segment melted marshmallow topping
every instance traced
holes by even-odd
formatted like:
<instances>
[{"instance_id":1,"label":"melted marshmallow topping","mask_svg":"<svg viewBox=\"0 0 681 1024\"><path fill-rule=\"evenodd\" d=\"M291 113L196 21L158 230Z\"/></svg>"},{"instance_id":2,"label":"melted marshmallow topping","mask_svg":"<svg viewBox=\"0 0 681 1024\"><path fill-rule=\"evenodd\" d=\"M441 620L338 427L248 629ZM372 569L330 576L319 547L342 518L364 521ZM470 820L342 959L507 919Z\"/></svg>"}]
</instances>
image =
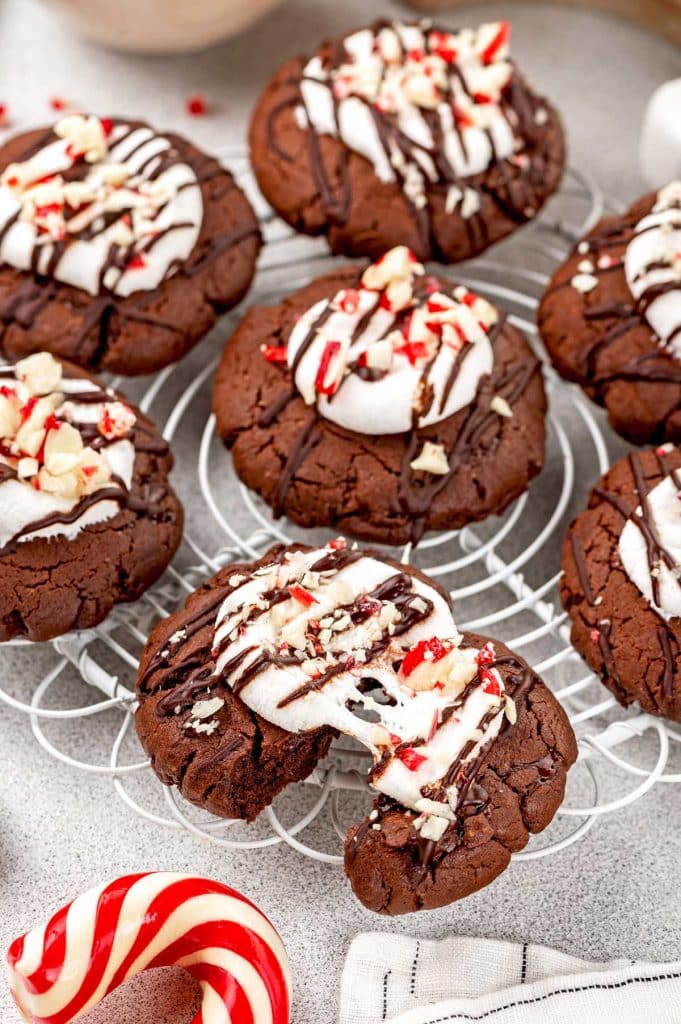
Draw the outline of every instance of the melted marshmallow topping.
<instances>
[{"instance_id":1,"label":"melted marshmallow topping","mask_svg":"<svg viewBox=\"0 0 681 1024\"><path fill-rule=\"evenodd\" d=\"M390 22L346 36L333 62L315 56L304 68L301 85L302 105L297 113L300 125L310 125L317 133L339 137L347 147L372 162L377 177L384 182L400 181L409 199L418 208L425 206L427 186L441 177L434 151L438 150L447 163L450 178L465 178L483 172L495 161L512 156L524 147L501 100L514 72L508 57L509 25L504 22L486 24L475 30L445 32L432 29L428 23L406 24ZM453 184L448 204L450 213L461 202L461 215L470 217L479 207L479 200Z\"/></svg>"},{"instance_id":2,"label":"melted marshmallow topping","mask_svg":"<svg viewBox=\"0 0 681 1024\"><path fill-rule=\"evenodd\" d=\"M293 374L296 387L308 405L315 404L320 415L343 427L364 434L393 434L437 423L472 403L482 377L490 373L494 362L490 332L498 322L498 313L487 301L462 287L447 288L425 275L424 269L406 247L395 247L364 272L357 287L340 290L333 298L316 303L296 323L283 353ZM265 356L271 359L273 350L265 350Z\"/></svg>"},{"instance_id":3,"label":"melted marshmallow topping","mask_svg":"<svg viewBox=\"0 0 681 1024\"><path fill-rule=\"evenodd\" d=\"M65 536L72 540L85 526L111 518L119 512L132 482L135 454L132 433L136 420L133 411L108 391L88 379L64 377L61 364L47 353L38 353L10 366L0 366L0 548L38 538Z\"/></svg>"},{"instance_id":4,"label":"melted marshmallow topping","mask_svg":"<svg viewBox=\"0 0 681 1024\"><path fill-rule=\"evenodd\" d=\"M643 496L642 502L626 522L619 539L619 553L626 573L653 608L666 620L681 617L681 472L673 470Z\"/></svg>"},{"instance_id":5,"label":"melted marshmallow topping","mask_svg":"<svg viewBox=\"0 0 681 1024\"><path fill-rule=\"evenodd\" d=\"M115 123L92 116L73 115L56 124L47 141L33 150L22 161L8 165L0 179L0 260L20 270L30 270L97 295L106 292L121 296L154 289L190 255L197 242L203 218L203 200L194 170L181 160L171 141L147 127Z\"/></svg>"},{"instance_id":6,"label":"melted marshmallow topping","mask_svg":"<svg viewBox=\"0 0 681 1024\"><path fill-rule=\"evenodd\" d=\"M442 833L462 802L467 769L499 732L505 717L515 721L515 706L505 692L491 643L480 649L464 645L446 601L435 588L381 560L347 548L340 539L318 550L285 553L282 559L259 569L251 577L235 576L228 582L234 587L218 610L213 644L214 676L224 679L250 709L289 732L305 732L328 725L366 745L375 761L369 775L372 788L420 814L417 829L433 816L426 834ZM194 704L194 719L204 719L202 705L211 703L216 711L223 702L216 699Z\"/></svg>"},{"instance_id":7,"label":"melted marshmallow topping","mask_svg":"<svg viewBox=\"0 0 681 1024\"><path fill-rule=\"evenodd\" d=\"M681 357L681 180L670 184L659 192L653 210L638 222L625 254L625 273L629 287L641 311L662 343L668 346L677 357Z\"/></svg>"}]
</instances>

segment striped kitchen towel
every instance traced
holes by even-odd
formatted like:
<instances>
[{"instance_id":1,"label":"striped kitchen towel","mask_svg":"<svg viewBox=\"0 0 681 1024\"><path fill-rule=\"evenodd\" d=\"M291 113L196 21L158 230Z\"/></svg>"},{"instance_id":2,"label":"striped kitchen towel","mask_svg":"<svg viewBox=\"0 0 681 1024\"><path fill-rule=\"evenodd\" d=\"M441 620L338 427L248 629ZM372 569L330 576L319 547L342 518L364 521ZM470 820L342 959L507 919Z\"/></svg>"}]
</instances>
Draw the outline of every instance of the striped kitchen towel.
<instances>
[{"instance_id":1,"label":"striped kitchen towel","mask_svg":"<svg viewBox=\"0 0 681 1024\"><path fill-rule=\"evenodd\" d=\"M364 933L351 943L342 978L340 1024L466 1024L479 1021L491 1024L650 1024L681 1024L681 961L659 964L622 960L604 963L586 961L542 946L460 937L431 941L381 933Z\"/></svg>"}]
</instances>

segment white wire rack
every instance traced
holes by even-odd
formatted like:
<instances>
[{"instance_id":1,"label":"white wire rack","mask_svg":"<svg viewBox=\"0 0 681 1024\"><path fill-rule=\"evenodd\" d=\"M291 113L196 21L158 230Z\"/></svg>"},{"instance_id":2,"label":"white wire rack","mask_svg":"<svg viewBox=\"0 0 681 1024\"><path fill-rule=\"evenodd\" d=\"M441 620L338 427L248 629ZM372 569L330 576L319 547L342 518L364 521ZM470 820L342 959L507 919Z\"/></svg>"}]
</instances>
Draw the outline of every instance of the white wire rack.
<instances>
[{"instance_id":1,"label":"white wire rack","mask_svg":"<svg viewBox=\"0 0 681 1024\"><path fill-rule=\"evenodd\" d=\"M135 702L133 689L139 654L153 622L177 608L199 583L225 563L261 555L274 541L324 539L323 531L301 531L285 521L274 521L265 505L236 480L229 456L217 439L210 409L210 387L220 348L240 314L233 312L187 360L143 382L125 382L122 388L158 421L177 454L175 480L186 505L188 526L179 554L160 582L134 605L117 607L107 621L95 629L68 635L41 646L21 642L5 645L0 702L28 718L37 743L53 757L81 773L108 777L116 795L135 813L161 826L184 830L229 849L256 849L284 843L317 860L340 864L339 846L347 827L368 805L364 753L340 742L306 782L290 788L251 826L210 816L186 804L174 789L161 786L143 757L132 724ZM579 740L579 760L572 772L566 800L552 826L515 857L527 860L556 852L583 836L602 815L617 812L659 784L681 782L680 732L650 715L623 711L570 647L567 618L557 602L558 554L565 525L584 501L589 486L611 461L598 414L575 389L560 382L545 363L550 401L547 462L542 476L503 516L472 527L426 536L411 558L452 592L459 629L489 632L526 657L546 680L567 709ZM539 220L488 255L454 270L455 277L505 307L544 360L534 325L534 312L551 269L564 257L572 241L596 222L607 205L601 193L584 175L571 170L562 191ZM249 302L271 301L334 264L323 243L293 235L256 197L267 243ZM244 153L222 153L248 191L253 191Z\"/></svg>"}]
</instances>

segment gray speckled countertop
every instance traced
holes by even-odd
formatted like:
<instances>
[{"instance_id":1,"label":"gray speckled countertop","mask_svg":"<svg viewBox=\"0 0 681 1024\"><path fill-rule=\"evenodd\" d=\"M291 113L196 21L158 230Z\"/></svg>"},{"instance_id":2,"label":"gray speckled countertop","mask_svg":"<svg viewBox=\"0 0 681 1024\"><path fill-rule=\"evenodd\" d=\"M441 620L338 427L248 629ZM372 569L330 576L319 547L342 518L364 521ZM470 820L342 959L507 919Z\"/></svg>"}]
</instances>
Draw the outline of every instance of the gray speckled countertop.
<instances>
[{"instance_id":1,"label":"gray speckled countertop","mask_svg":"<svg viewBox=\"0 0 681 1024\"><path fill-rule=\"evenodd\" d=\"M623 812L606 818L580 843L552 858L514 865L493 887L448 910L396 922L374 918L353 899L339 870L304 860L287 847L256 853L228 853L137 819L113 796L109 780L79 774L53 760L36 745L25 717L0 708L0 951L15 935L97 880L138 869L158 868L207 873L243 888L273 917L289 946L296 977L294 1024L330 1024L336 1017L340 969L350 939L362 929L404 930L427 938L455 932L547 943L586 957L672 958L681 955L681 891L678 885L681 791L661 786ZM0 101L8 104L19 128L49 117L47 98L58 94L97 110L147 115L153 123L191 132L197 141L216 151L241 140L252 99L280 59L312 47L321 36L357 25L370 16L405 10L389 0L292 0L248 35L203 55L169 59L127 58L74 39L38 0L5 0L0 7ZM566 117L572 163L591 173L608 192L624 200L643 188L637 171L636 142L646 99L658 83L681 74L681 52L670 43L613 18L564 8L494 3L464 9L443 19L454 23L513 16L515 55L534 81L553 98ZM49 664L52 655L39 651L20 656L3 655L0 668L16 696L30 695L30 677ZM189 121L182 110L185 95L202 90L217 106L211 118ZM86 722L74 727L80 757L102 757L97 725ZM4 983L0 981L0 1019L8 1024L17 1019ZM202 520L191 494L185 494L192 514Z\"/></svg>"}]
</instances>

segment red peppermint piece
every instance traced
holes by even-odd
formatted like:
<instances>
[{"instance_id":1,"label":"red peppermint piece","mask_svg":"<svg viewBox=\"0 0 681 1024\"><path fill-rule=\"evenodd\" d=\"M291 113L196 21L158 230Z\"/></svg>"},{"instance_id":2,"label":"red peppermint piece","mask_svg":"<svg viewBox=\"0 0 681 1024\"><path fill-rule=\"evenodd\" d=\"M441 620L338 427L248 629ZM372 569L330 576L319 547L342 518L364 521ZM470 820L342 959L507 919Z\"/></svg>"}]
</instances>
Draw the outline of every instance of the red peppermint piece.
<instances>
[{"instance_id":1,"label":"red peppermint piece","mask_svg":"<svg viewBox=\"0 0 681 1024\"><path fill-rule=\"evenodd\" d=\"M496 677L489 669L482 667L479 672L482 682L482 688L484 692L497 696L501 696L501 687Z\"/></svg>"},{"instance_id":2,"label":"red peppermint piece","mask_svg":"<svg viewBox=\"0 0 681 1024\"><path fill-rule=\"evenodd\" d=\"M111 133L113 126L113 122L111 118L101 118L100 121L103 132L107 136Z\"/></svg>"},{"instance_id":3,"label":"red peppermint piece","mask_svg":"<svg viewBox=\"0 0 681 1024\"><path fill-rule=\"evenodd\" d=\"M447 655L451 649L451 645L443 643L438 637L433 637L429 639L419 641L414 648L407 652L402 662L400 669L400 675L406 677L412 673L418 666L426 660L433 662L437 662Z\"/></svg>"},{"instance_id":4,"label":"red peppermint piece","mask_svg":"<svg viewBox=\"0 0 681 1024\"><path fill-rule=\"evenodd\" d=\"M334 379L329 383L326 382L326 378L331 362L341 349L341 343L336 340L327 342L320 361L315 381L315 387L318 393L325 395L333 395L337 387L337 383Z\"/></svg>"},{"instance_id":5,"label":"red peppermint piece","mask_svg":"<svg viewBox=\"0 0 681 1024\"><path fill-rule=\"evenodd\" d=\"M36 208L36 215L43 218L48 216L51 213L60 213L62 210L62 205L58 203L50 203Z\"/></svg>"},{"instance_id":6,"label":"red peppermint piece","mask_svg":"<svg viewBox=\"0 0 681 1024\"><path fill-rule=\"evenodd\" d=\"M83 466L82 471L86 477L90 477L94 475L97 470L97 466Z\"/></svg>"},{"instance_id":7,"label":"red peppermint piece","mask_svg":"<svg viewBox=\"0 0 681 1024\"><path fill-rule=\"evenodd\" d=\"M469 127L473 126L474 122L467 112L455 104L452 104L452 108L455 121L461 127Z\"/></svg>"},{"instance_id":8,"label":"red peppermint piece","mask_svg":"<svg viewBox=\"0 0 681 1024\"><path fill-rule=\"evenodd\" d=\"M424 51L420 48L416 48L408 51L407 56L408 59L414 61L419 62L423 60L425 55Z\"/></svg>"},{"instance_id":9,"label":"red peppermint piece","mask_svg":"<svg viewBox=\"0 0 681 1024\"><path fill-rule=\"evenodd\" d=\"M267 361L273 363L281 364L287 362L287 348L284 346L261 345L261 351Z\"/></svg>"},{"instance_id":10,"label":"red peppermint piece","mask_svg":"<svg viewBox=\"0 0 681 1024\"><path fill-rule=\"evenodd\" d=\"M417 771L422 764L427 760L427 758L412 748L404 748L406 749L396 751L396 757L405 764L408 769L413 772Z\"/></svg>"},{"instance_id":11,"label":"red peppermint piece","mask_svg":"<svg viewBox=\"0 0 681 1024\"><path fill-rule=\"evenodd\" d=\"M433 714L431 725L427 739L430 741L435 735L439 726L439 711L436 710Z\"/></svg>"},{"instance_id":12,"label":"red peppermint piece","mask_svg":"<svg viewBox=\"0 0 681 1024\"><path fill-rule=\"evenodd\" d=\"M202 94L196 93L187 97L185 105L187 113L192 116L203 116L207 113L208 109L207 101Z\"/></svg>"},{"instance_id":13,"label":"red peppermint piece","mask_svg":"<svg viewBox=\"0 0 681 1024\"><path fill-rule=\"evenodd\" d=\"M8 178L6 182L8 186L13 187L17 186L19 184L19 180L16 176L12 176Z\"/></svg>"},{"instance_id":14,"label":"red peppermint piece","mask_svg":"<svg viewBox=\"0 0 681 1024\"><path fill-rule=\"evenodd\" d=\"M428 299L426 303L426 307L427 311L432 313L443 312L447 311L450 307L440 302L438 302L432 299Z\"/></svg>"},{"instance_id":15,"label":"red peppermint piece","mask_svg":"<svg viewBox=\"0 0 681 1024\"><path fill-rule=\"evenodd\" d=\"M392 744L396 746L400 744L403 741L399 735L389 732L389 737Z\"/></svg>"},{"instance_id":16,"label":"red peppermint piece","mask_svg":"<svg viewBox=\"0 0 681 1024\"><path fill-rule=\"evenodd\" d=\"M457 51L451 44L451 36L447 33L435 30L430 33L429 41L431 53L439 57L447 63L454 63L457 58Z\"/></svg>"},{"instance_id":17,"label":"red peppermint piece","mask_svg":"<svg viewBox=\"0 0 681 1024\"><path fill-rule=\"evenodd\" d=\"M482 105L489 104L493 102L492 98L489 95L477 92L478 93L474 93L472 97L475 104Z\"/></svg>"},{"instance_id":18,"label":"red peppermint piece","mask_svg":"<svg viewBox=\"0 0 681 1024\"><path fill-rule=\"evenodd\" d=\"M495 659L495 652L492 644L488 642L479 650L475 658L476 664L479 666L488 666L494 663Z\"/></svg>"},{"instance_id":19,"label":"red peppermint piece","mask_svg":"<svg viewBox=\"0 0 681 1024\"><path fill-rule=\"evenodd\" d=\"M141 269L147 266L146 260L144 256L141 252L136 252L132 257L128 263L127 269L131 270L136 269Z\"/></svg>"},{"instance_id":20,"label":"red peppermint piece","mask_svg":"<svg viewBox=\"0 0 681 1024\"><path fill-rule=\"evenodd\" d=\"M458 338L458 344L450 340L447 343L458 353L469 340L460 324L456 323L451 324ZM439 325L440 331L441 331L443 325Z\"/></svg>"},{"instance_id":21,"label":"red peppermint piece","mask_svg":"<svg viewBox=\"0 0 681 1024\"><path fill-rule=\"evenodd\" d=\"M317 599L303 587L298 584L292 584L287 588L291 597L306 607L309 607L314 604L318 603Z\"/></svg>"},{"instance_id":22,"label":"red peppermint piece","mask_svg":"<svg viewBox=\"0 0 681 1024\"><path fill-rule=\"evenodd\" d=\"M66 109L69 105L66 100L61 97L52 97L49 101L49 105L51 109L58 112Z\"/></svg>"},{"instance_id":23,"label":"red peppermint piece","mask_svg":"<svg viewBox=\"0 0 681 1024\"><path fill-rule=\"evenodd\" d=\"M340 309L344 312L349 313L353 313L357 311L359 304L360 295L358 290L353 288L349 288L340 292L338 298L338 304Z\"/></svg>"},{"instance_id":24,"label":"red peppermint piece","mask_svg":"<svg viewBox=\"0 0 681 1024\"><path fill-rule=\"evenodd\" d=\"M429 355L429 348L425 342L407 342L402 346L394 350L395 354L404 355L408 360L411 365L415 365L418 360L427 358Z\"/></svg>"},{"instance_id":25,"label":"red peppermint piece","mask_svg":"<svg viewBox=\"0 0 681 1024\"><path fill-rule=\"evenodd\" d=\"M380 614L381 608L381 602L376 599L372 598L367 595L363 595L356 601L356 608L359 613L367 617L371 617Z\"/></svg>"},{"instance_id":26,"label":"red peppermint piece","mask_svg":"<svg viewBox=\"0 0 681 1024\"><path fill-rule=\"evenodd\" d=\"M48 433L53 430L59 430L62 424L57 419L55 415L51 414L46 420L44 426L44 434L42 443L38 451L35 456L39 463L43 463L45 459L45 449Z\"/></svg>"},{"instance_id":27,"label":"red peppermint piece","mask_svg":"<svg viewBox=\"0 0 681 1024\"><path fill-rule=\"evenodd\" d=\"M7 107L4 103L0 103L0 126L6 126L9 122Z\"/></svg>"},{"instance_id":28,"label":"red peppermint piece","mask_svg":"<svg viewBox=\"0 0 681 1024\"><path fill-rule=\"evenodd\" d=\"M0 388L0 395L6 398L16 397L16 392L14 388L3 384Z\"/></svg>"},{"instance_id":29,"label":"red peppermint piece","mask_svg":"<svg viewBox=\"0 0 681 1024\"><path fill-rule=\"evenodd\" d=\"M499 30L491 41L481 54L481 59L484 64L489 64L495 60L500 49L507 44L510 38L510 24L504 21L500 23Z\"/></svg>"},{"instance_id":30,"label":"red peppermint piece","mask_svg":"<svg viewBox=\"0 0 681 1024\"><path fill-rule=\"evenodd\" d=\"M590 638L593 643L598 643L600 640L600 632L597 628L590 631Z\"/></svg>"},{"instance_id":31,"label":"red peppermint piece","mask_svg":"<svg viewBox=\"0 0 681 1024\"><path fill-rule=\"evenodd\" d=\"M347 540L342 537L338 537L328 543L327 547L332 550L341 550L347 548Z\"/></svg>"},{"instance_id":32,"label":"red peppermint piece","mask_svg":"<svg viewBox=\"0 0 681 1024\"><path fill-rule=\"evenodd\" d=\"M19 410L22 422L25 422L30 416L35 406L39 400L37 396L32 396Z\"/></svg>"}]
</instances>

